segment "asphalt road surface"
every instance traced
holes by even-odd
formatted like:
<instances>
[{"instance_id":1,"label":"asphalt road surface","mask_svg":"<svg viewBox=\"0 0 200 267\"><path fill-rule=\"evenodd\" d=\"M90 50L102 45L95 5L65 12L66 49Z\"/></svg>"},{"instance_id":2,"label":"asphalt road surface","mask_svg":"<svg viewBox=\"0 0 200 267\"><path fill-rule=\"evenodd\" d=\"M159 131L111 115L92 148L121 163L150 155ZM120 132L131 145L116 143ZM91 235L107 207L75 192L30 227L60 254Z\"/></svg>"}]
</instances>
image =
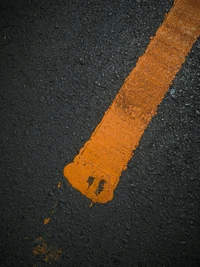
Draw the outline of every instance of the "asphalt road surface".
<instances>
[{"instance_id":1,"label":"asphalt road surface","mask_svg":"<svg viewBox=\"0 0 200 267\"><path fill-rule=\"evenodd\" d=\"M0 68L1 149L0 226L0 266L32 266L101 267L165 267L196 267L200 265L200 104L200 39L195 43L182 68L179 72L144 135L126 171L122 175L113 200L106 204L95 204L90 207L91 201L69 185L63 174L63 168L70 163L90 136L114 98L127 76L135 65L139 56L143 54L149 42L172 5L173 1L133 0L99 1L101 0L13 1L9 0L0 4Z\"/></svg>"}]
</instances>

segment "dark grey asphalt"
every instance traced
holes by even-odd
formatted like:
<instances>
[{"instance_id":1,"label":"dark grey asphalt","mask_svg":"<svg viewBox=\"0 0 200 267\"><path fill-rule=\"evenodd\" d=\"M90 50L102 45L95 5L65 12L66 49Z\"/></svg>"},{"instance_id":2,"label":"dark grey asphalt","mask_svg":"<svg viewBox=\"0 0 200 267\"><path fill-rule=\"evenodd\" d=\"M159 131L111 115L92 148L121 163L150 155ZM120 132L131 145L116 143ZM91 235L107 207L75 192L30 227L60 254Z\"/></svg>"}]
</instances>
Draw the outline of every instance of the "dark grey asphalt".
<instances>
[{"instance_id":1,"label":"dark grey asphalt","mask_svg":"<svg viewBox=\"0 0 200 267\"><path fill-rule=\"evenodd\" d=\"M96 204L90 208L90 201L69 185L63 176L63 169L66 164L71 162L97 125L139 57L143 54L150 38L162 22L165 14L171 7L172 1L154 0L78 1L45 0L19 1L7 1L0 4L0 68L1 149L0 226L0 266L48 266L43 257L33 255L36 238L42 237L49 246L63 249L62 255L57 262L52 261L51 266L77 267L81 266L130 267L197 267L200 263L200 114L200 41L197 41L161 105L156 116L149 125L133 158L122 176L113 200L106 205ZM43 222L46 217L51 217L50 223L44 226ZM57 185L60 180L62 187L58 190Z\"/></svg>"}]
</instances>

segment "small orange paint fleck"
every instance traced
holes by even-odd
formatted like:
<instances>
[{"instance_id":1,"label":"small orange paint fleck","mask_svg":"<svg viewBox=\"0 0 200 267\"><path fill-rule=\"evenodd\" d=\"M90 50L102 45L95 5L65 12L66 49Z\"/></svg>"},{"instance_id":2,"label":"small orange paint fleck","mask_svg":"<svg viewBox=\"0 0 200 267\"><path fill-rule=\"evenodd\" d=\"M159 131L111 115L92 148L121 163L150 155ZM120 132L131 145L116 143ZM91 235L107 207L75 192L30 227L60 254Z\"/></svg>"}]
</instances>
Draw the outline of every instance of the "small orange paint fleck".
<instances>
[{"instance_id":1,"label":"small orange paint fleck","mask_svg":"<svg viewBox=\"0 0 200 267\"><path fill-rule=\"evenodd\" d=\"M44 225L48 224L50 222L50 218L46 218L44 221Z\"/></svg>"},{"instance_id":2,"label":"small orange paint fleck","mask_svg":"<svg viewBox=\"0 0 200 267\"><path fill-rule=\"evenodd\" d=\"M61 188L61 182L59 182L57 186L59 188Z\"/></svg>"},{"instance_id":3,"label":"small orange paint fleck","mask_svg":"<svg viewBox=\"0 0 200 267\"><path fill-rule=\"evenodd\" d=\"M93 202L92 201L89 207L91 208L93 206Z\"/></svg>"},{"instance_id":4,"label":"small orange paint fleck","mask_svg":"<svg viewBox=\"0 0 200 267\"><path fill-rule=\"evenodd\" d=\"M140 57L135 67L127 78L112 104L108 109L101 121L94 131L91 137L74 159L73 163L68 164L64 169L64 175L72 186L88 197L94 202L105 203L112 200L114 191L118 183L122 171L126 169L129 161L134 154L134 151L137 147L144 132L152 118L157 113L157 108L182 65L192 46L200 34L200 4L199 0L175 0L174 4L162 24L157 31L155 36L151 40L143 56Z\"/></svg>"},{"instance_id":5,"label":"small orange paint fleck","mask_svg":"<svg viewBox=\"0 0 200 267\"><path fill-rule=\"evenodd\" d=\"M53 215L54 211L54 209L52 212Z\"/></svg>"}]
</instances>

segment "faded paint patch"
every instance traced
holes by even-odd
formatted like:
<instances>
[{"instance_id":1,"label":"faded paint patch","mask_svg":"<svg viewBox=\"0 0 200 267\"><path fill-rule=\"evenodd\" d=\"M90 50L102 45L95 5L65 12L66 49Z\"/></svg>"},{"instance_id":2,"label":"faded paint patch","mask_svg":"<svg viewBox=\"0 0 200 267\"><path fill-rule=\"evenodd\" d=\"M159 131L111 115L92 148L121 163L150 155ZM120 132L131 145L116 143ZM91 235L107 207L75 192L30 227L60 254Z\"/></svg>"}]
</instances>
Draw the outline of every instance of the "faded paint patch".
<instances>
[{"instance_id":1,"label":"faded paint patch","mask_svg":"<svg viewBox=\"0 0 200 267\"><path fill-rule=\"evenodd\" d=\"M49 247L45 241L44 241L42 237L38 237L35 241L35 245L36 245L34 249L33 248L33 253L34 255L39 257L44 261L47 263L51 264L53 262L58 261L62 253L62 249L58 249L54 247L50 246Z\"/></svg>"}]
</instances>

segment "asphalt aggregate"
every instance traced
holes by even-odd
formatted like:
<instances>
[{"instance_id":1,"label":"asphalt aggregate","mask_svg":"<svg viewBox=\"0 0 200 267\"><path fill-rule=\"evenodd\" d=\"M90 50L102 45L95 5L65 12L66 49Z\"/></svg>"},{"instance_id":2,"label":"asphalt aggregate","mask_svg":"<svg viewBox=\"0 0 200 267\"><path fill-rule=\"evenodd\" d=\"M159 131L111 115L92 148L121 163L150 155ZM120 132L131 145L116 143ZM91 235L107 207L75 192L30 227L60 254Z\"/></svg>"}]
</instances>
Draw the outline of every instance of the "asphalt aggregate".
<instances>
[{"instance_id":1,"label":"asphalt aggregate","mask_svg":"<svg viewBox=\"0 0 200 267\"><path fill-rule=\"evenodd\" d=\"M160 106L157 114L152 120L144 134L134 156L123 173L112 201L106 204L94 204L90 207L91 201L69 185L63 174L63 168L70 163L89 138L140 56L144 53L149 42L173 4L173 0L114 0L106 1L94 0L71 0L43 1L35 0L19 1L5 0L0 5L0 67L1 153L0 159L1 171L0 202L0 266L21 266L108 267L200 267L200 199L200 39L197 40ZM63 250L58 259L46 262L44 254L36 255L32 253L40 236L49 247ZM50 222L44 226L45 218L50 218ZM57 186L60 181L61 187Z\"/></svg>"}]
</instances>

